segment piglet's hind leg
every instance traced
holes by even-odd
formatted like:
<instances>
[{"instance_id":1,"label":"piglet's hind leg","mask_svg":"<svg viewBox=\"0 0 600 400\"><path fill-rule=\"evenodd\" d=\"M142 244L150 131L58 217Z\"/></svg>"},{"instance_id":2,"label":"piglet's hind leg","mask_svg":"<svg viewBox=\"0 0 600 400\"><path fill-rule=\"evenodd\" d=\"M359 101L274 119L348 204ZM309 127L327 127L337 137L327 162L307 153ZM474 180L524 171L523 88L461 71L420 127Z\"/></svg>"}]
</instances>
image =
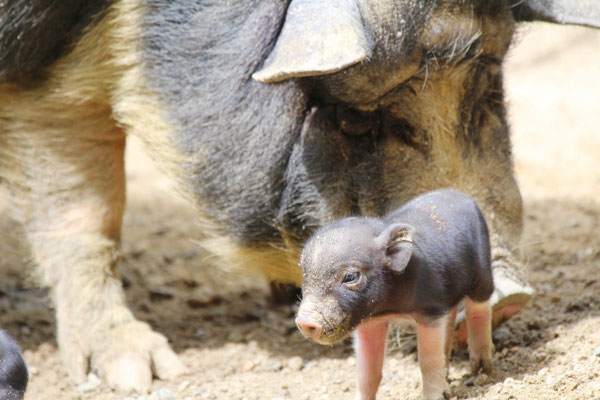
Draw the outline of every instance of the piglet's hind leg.
<instances>
[{"instance_id":1,"label":"piglet's hind leg","mask_svg":"<svg viewBox=\"0 0 600 400\"><path fill-rule=\"evenodd\" d=\"M449 371L449 364L451 356L452 345L454 336L454 326L458 309L458 306L451 309L446 317L446 326L444 347L445 361L445 375L448 379Z\"/></svg>"},{"instance_id":2,"label":"piglet's hind leg","mask_svg":"<svg viewBox=\"0 0 600 400\"><path fill-rule=\"evenodd\" d=\"M451 393L446 378L446 342L448 325L447 320L450 316L447 315L429 324L418 323L417 328L418 353L419 363L422 375L423 385L423 400L436 400L443 399Z\"/></svg>"},{"instance_id":3,"label":"piglet's hind leg","mask_svg":"<svg viewBox=\"0 0 600 400\"><path fill-rule=\"evenodd\" d=\"M355 335L355 347L358 367L357 400L375 400L377 391L382 377L382 370L385 351L385 343L387 335L387 322L372 322L361 325L357 329Z\"/></svg>"},{"instance_id":4,"label":"piglet's hind leg","mask_svg":"<svg viewBox=\"0 0 600 400\"><path fill-rule=\"evenodd\" d=\"M473 374L477 373L481 367L485 373L490 373L492 369L492 354L494 349L491 332L492 327L491 320L491 307L489 301L480 302L476 302L468 297L465 301L466 318L468 334L468 343L471 366Z\"/></svg>"}]
</instances>

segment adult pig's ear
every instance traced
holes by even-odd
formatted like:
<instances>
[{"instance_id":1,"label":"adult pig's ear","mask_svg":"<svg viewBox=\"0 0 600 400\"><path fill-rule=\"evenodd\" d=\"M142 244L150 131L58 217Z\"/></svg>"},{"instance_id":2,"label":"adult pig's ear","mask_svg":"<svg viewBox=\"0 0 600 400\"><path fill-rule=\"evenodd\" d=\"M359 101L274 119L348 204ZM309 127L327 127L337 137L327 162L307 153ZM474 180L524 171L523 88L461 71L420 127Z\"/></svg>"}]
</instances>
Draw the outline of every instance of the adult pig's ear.
<instances>
[{"instance_id":1,"label":"adult pig's ear","mask_svg":"<svg viewBox=\"0 0 600 400\"><path fill-rule=\"evenodd\" d=\"M406 267L412 255L413 247L413 239L415 231L414 227L407 224L397 223L391 225L384 230L376 239L378 245L385 253L390 268L397 272L402 272Z\"/></svg>"},{"instance_id":2,"label":"adult pig's ear","mask_svg":"<svg viewBox=\"0 0 600 400\"><path fill-rule=\"evenodd\" d=\"M362 61L369 57L372 47L365 30L356 0L292 0L287 12L286 19L275 46L263 65L262 69L253 74L253 79L267 83L277 82L290 78L322 75L335 72Z\"/></svg>"},{"instance_id":3,"label":"adult pig's ear","mask_svg":"<svg viewBox=\"0 0 600 400\"><path fill-rule=\"evenodd\" d=\"M600 28L600 0L512 0L515 4L513 10L516 21L543 21L564 24L586 25L593 27Z\"/></svg>"}]
</instances>

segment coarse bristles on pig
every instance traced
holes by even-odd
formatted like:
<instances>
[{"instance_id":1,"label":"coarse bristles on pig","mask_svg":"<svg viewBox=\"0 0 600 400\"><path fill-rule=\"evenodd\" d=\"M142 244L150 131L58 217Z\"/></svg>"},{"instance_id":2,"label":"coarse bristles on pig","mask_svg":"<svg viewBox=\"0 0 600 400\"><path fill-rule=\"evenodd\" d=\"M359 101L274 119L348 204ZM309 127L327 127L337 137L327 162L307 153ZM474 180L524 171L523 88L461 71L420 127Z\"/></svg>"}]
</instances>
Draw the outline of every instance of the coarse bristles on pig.
<instances>
[{"instance_id":1,"label":"coarse bristles on pig","mask_svg":"<svg viewBox=\"0 0 600 400\"><path fill-rule=\"evenodd\" d=\"M517 256L522 220L522 201L514 178L502 83L502 63L518 21L539 19L599 26L598 1L581 1L572 9L566 0L483 1L433 0L292 0L205 1L195 0L131 0L93 1L7 0L0 2L0 178L12 200L12 215L22 223L43 285L50 287L57 315L57 337L64 363L74 381L84 381L90 364L110 386L126 390L148 391L153 374L166 380L186 371L164 337L133 317L126 305L117 267L125 188L123 156L127 134L139 137L152 157L172 176L180 191L196 208L204 236L203 246L224 259L223 265L254 271L271 280L301 284L298 256L306 239L323 224L346 215L381 216L421 193L449 185L476 198L489 222L495 280L501 289L491 298L495 306L520 308L532 294Z\"/></svg>"},{"instance_id":2,"label":"coarse bristles on pig","mask_svg":"<svg viewBox=\"0 0 600 400\"><path fill-rule=\"evenodd\" d=\"M14 341L4 330L0 329L0 399L7 400L22 400L24 396L28 381L28 371L19 349L17 345Z\"/></svg>"},{"instance_id":3,"label":"coarse bristles on pig","mask_svg":"<svg viewBox=\"0 0 600 400\"><path fill-rule=\"evenodd\" d=\"M445 376L458 304L465 299L469 349L473 373L482 368L489 373L492 365L491 313L489 300L494 290L488 229L483 215L474 201L462 193L446 189L421 195L384 218L352 217L333 222L318 230L305 246L301 259L304 282L302 287L303 295L296 322L302 333L310 339L323 344L333 344L356 330L356 347L359 373L358 392L361 399L374 399L380 379L388 321L399 318L416 320L419 358L423 379L423 398L439 400L448 389Z\"/></svg>"}]
</instances>

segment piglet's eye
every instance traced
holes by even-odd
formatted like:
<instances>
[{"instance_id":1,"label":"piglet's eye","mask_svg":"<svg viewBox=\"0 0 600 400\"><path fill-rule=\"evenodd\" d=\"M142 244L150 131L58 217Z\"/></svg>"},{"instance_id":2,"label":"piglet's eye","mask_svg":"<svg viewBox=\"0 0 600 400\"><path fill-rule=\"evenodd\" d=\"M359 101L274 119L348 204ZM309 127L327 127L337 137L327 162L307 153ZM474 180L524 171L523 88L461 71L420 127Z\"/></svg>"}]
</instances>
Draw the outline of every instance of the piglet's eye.
<instances>
[{"instance_id":1,"label":"piglet's eye","mask_svg":"<svg viewBox=\"0 0 600 400\"><path fill-rule=\"evenodd\" d=\"M355 283L359 280L360 276L360 272L353 272L351 273L347 273L344 275L343 282L341 283L347 284L351 284Z\"/></svg>"}]
</instances>

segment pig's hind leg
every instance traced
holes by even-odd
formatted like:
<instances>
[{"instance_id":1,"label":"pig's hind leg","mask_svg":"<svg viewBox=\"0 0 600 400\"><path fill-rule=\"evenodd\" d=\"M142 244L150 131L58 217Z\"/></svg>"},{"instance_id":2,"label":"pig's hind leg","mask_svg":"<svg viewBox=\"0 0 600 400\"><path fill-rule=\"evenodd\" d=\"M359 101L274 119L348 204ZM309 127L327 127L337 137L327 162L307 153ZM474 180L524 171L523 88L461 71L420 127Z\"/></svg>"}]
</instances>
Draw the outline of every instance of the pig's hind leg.
<instances>
[{"instance_id":1,"label":"pig's hind leg","mask_svg":"<svg viewBox=\"0 0 600 400\"><path fill-rule=\"evenodd\" d=\"M466 321L468 334L468 347L472 373L477 373L481 367L485 373L490 373L492 369L492 356L494 349L491 332L492 330L492 314L490 301L477 302L467 297L465 300Z\"/></svg>"},{"instance_id":2,"label":"pig's hind leg","mask_svg":"<svg viewBox=\"0 0 600 400\"><path fill-rule=\"evenodd\" d=\"M445 375L447 379L449 372L449 365L454 335L454 328L456 317L458 310L458 306L454 306L448 313L446 317L446 326L444 346L444 351L446 363L445 364Z\"/></svg>"}]
</instances>

